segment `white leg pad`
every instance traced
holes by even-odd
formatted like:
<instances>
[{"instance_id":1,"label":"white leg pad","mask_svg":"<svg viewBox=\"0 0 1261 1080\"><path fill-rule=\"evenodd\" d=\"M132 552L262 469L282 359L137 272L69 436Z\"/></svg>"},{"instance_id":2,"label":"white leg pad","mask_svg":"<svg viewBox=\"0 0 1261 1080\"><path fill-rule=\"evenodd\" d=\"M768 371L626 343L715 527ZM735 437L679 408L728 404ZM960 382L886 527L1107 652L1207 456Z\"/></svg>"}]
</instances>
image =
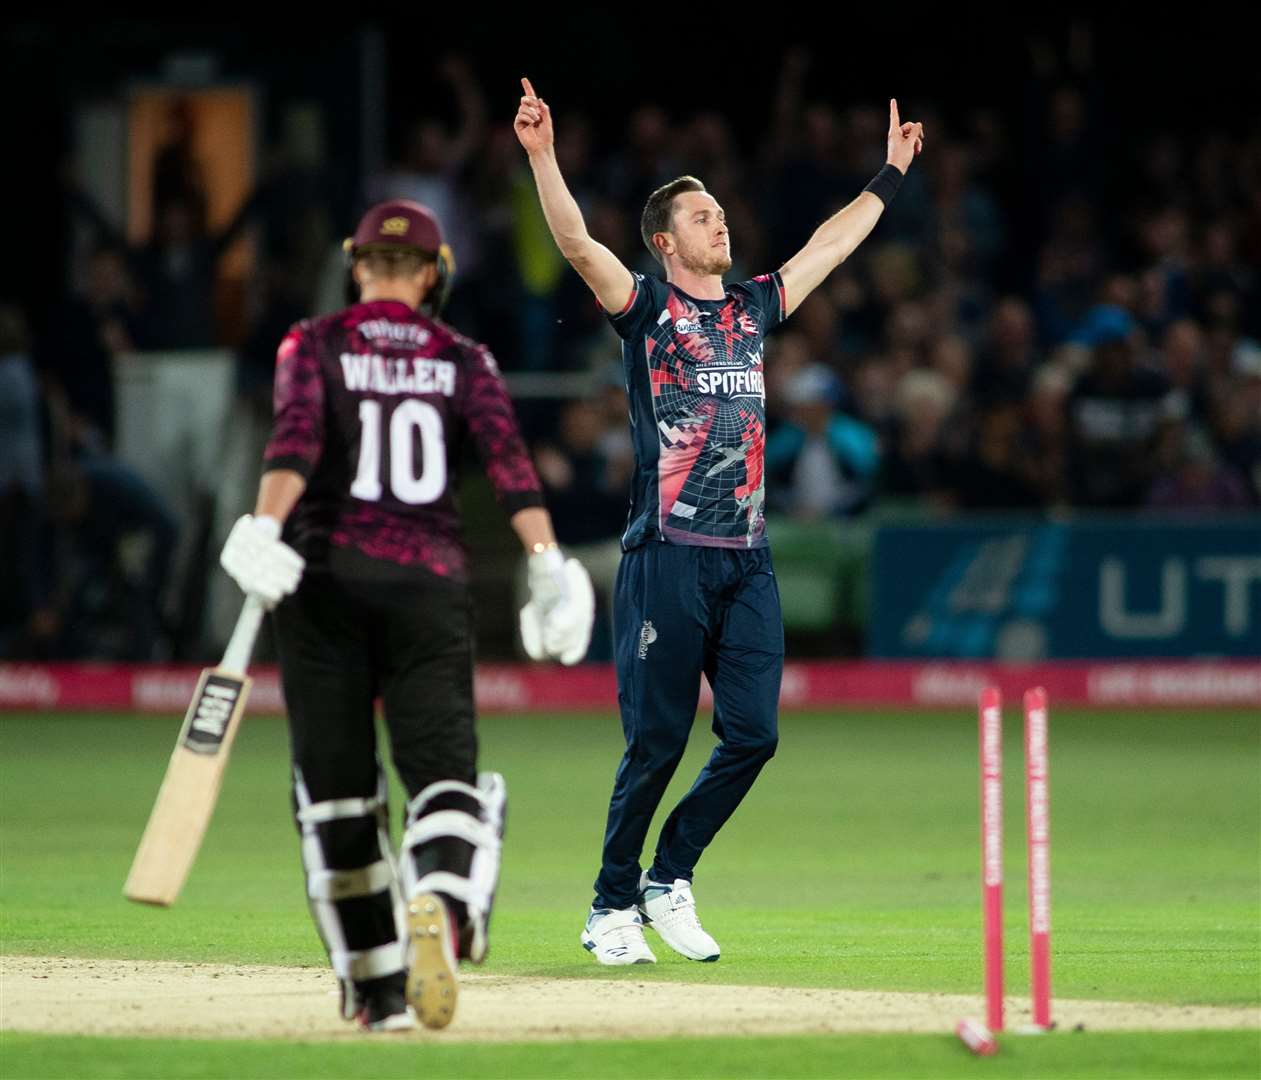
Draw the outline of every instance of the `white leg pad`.
<instances>
[{"instance_id":1,"label":"white leg pad","mask_svg":"<svg viewBox=\"0 0 1261 1080\"><path fill-rule=\"evenodd\" d=\"M409 803L407 827L403 843L402 877L406 895L410 898L420 892L439 891L463 902L467 908L472 931L470 958L478 963L485 956L487 924L499 877L504 815L506 804L506 786L500 773L480 773L476 787L454 780L436 782L425 788ZM413 854L418 847L437 839L453 837L468 843L473 850L468 878L445 871L431 871L418 879ZM425 814L425 808L439 795L456 793L475 799L478 805L478 817L462 810L442 809Z\"/></svg>"},{"instance_id":2,"label":"white leg pad","mask_svg":"<svg viewBox=\"0 0 1261 1080\"><path fill-rule=\"evenodd\" d=\"M390 844L387 815L387 780L380 771L376 798L349 798L312 802L300 773L295 770L294 790L298 806L297 817L302 833L302 854L310 908L338 979L343 982L343 1015L348 1009L353 1017L354 1000L353 981L376 978L406 970L405 915L397 867ZM377 895L386 893L394 918L394 940L364 950L350 950L337 901ZM362 867L350 869L329 869L318 827L335 821L367 818L375 823L377 859Z\"/></svg>"}]
</instances>

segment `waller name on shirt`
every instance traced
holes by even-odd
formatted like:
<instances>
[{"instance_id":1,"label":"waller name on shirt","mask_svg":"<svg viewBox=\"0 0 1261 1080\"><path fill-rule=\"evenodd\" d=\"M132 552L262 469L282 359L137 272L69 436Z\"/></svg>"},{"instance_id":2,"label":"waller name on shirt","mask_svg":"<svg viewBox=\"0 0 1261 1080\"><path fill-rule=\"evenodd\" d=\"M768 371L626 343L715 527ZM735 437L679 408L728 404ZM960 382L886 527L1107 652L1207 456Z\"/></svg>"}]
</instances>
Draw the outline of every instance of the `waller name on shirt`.
<instances>
[{"instance_id":1,"label":"waller name on shirt","mask_svg":"<svg viewBox=\"0 0 1261 1080\"><path fill-rule=\"evenodd\" d=\"M346 386L349 391L372 392L383 394L441 394L453 397L456 387L456 367L452 361L430 358L385 358L379 355L342 353L340 359Z\"/></svg>"}]
</instances>

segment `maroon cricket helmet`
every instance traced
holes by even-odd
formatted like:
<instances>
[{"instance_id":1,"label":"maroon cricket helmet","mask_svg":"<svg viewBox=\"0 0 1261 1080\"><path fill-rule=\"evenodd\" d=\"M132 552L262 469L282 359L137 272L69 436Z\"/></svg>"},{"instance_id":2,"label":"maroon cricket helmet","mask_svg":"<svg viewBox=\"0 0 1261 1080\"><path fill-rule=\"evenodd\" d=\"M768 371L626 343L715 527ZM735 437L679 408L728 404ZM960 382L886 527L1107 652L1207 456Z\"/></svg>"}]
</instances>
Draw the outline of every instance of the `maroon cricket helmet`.
<instances>
[{"instance_id":1,"label":"maroon cricket helmet","mask_svg":"<svg viewBox=\"0 0 1261 1080\"><path fill-rule=\"evenodd\" d=\"M454 256L444 240L441 226L435 214L422 204L407 199L393 199L374 205L362 217L353 235L342 243L347 259L347 294L349 303L358 299L358 289L350 272L350 265L358 254L375 251L407 249L415 250L435 258L438 270L437 282L421 306L422 313L436 315L440 313L449 295L455 268Z\"/></svg>"},{"instance_id":2,"label":"maroon cricket helmet","mask_svg":"<svg viewBox=\"0 0 1261 1080\"><path fill-rule=\"evenodd\" d=\"M442 230L437 218L430 209L414 201L402 199L395 199L376 204L363 215L352 237L346 241L345 248L352 256L360 251L387 248L411 248L436 256L444 244Z\"/></svg>"}]
</instances>

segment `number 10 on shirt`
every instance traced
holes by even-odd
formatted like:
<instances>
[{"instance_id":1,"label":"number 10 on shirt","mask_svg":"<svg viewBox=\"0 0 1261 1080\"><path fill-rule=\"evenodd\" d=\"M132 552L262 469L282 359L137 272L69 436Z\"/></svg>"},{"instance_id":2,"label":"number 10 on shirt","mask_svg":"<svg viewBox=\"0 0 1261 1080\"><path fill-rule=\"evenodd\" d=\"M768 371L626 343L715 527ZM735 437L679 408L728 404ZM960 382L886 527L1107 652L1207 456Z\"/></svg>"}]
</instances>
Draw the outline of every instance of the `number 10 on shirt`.
<instances>
[{"instance_id":1,"label":"number 10 on shirt","mask_svg":"<svg viewBox=\"0 0 1261 1080\"><path fill-rule=\"evenodd\" d=\"M389 490L394 499L410 505L421 505L434 502L441 497L446 488L447 474L442 416L432 404L415 399L405 399L394 408L388 420L389 455ZM383 495L381 457L384 422L382 403L374 400L363 400L359 402L360 444L356 476L350 490L352 497L371 502L380 501ZM418 472L415 452L417 436L420 444L420 467Z\"/></svg>"}]
</instances>

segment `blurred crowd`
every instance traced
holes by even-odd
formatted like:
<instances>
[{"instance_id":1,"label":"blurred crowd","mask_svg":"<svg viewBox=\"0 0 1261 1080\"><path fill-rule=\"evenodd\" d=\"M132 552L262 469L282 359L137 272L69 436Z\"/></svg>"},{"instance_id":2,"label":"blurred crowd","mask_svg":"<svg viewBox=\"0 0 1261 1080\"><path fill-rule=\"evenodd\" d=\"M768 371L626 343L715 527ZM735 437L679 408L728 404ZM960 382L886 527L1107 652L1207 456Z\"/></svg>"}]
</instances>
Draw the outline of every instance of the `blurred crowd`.
<instances>
[{"instance_id":1,"label":"blurred crowd","mask_svg":"<svg viewBox=\"0 0 1261 1080\"><path fill-rule=\"evenodd\" d=\"M1078 509L1207 512L1261 507L1261 135L1230 130L1163 131L1117 140L1093 94L1089 49L1060 54L1034 46L1020 132L998 110L902 101L903 113L925 123L928 144L878 231L771 339L766 357L768 510L803 520L851 517L899 501L935 512ZM363 207L383 197L413 197L437 210L459 265L448 318L463 331L490 344L507 373L562 373L520 407L562 540L571 545L607 544L622 528L631 455L615 336L550 239L524 156L510 128L514 101L490 101L468 61L453 56L437 68L447 104L404 125L389 167L337 192L318 111L294 105L273 131L256 189L229 224L212 230L188 112L176 106L152 169L153 237L138 247L98 209L88 189L68 180L65 208L90 239L55 325L33 327L18 306L0 307L0 562L4 575L0 655L161 657L172 641L170 568L175 544L206 524L180 520L114 451L113 356L131 351L231 347L237 355L237 415L266 427L274 349L289 323L344 302L339 242ZM727 211L737 280L777 267L802 245L819 222L855 196L885 160L885 104L839 105L811 94L815 62L805 50L784 55L766 128L754 137L720 111L674 117L655 104L630 105L620 127L598 130L580 101L552 100L559 162L594 234L636 271L660 271L639 238L639 215L648 192L684 172L699 176ZM246 304L233 311L217 292L220 259L243 234L254 238ZM112 621L109 633L93 632L92 612Z\"/></svg>"},{"instance_id":2,"label":"blurred crowd","mask_svg":"<svg viewBox=\"0 0 1261 1080\"><path fill-rule=\"evenodd\" d=\"M1261 506L1261 138L1217 131L1171 134L1110 147L1092 108L1088 81L1075 82L1049 60L1027 110L1028 131L1017 140L990 110L957 115L916 107L931 139L875 235L798 310L767 348L768 508L800 518L847 517L899 500L940 511L1162 508L1193 513ZM816 224L855 195L883 161L885 114L879 106L834 107L803 96L809 56L793 52L781 72L774 122L752 155L738 152L730 119L711 112L675 124L652 105L631 112L624 148L605 159L594 158L583 121L555 105L559 157L595 234L638 271L657 269L635 233L642 194L684 171L701 177L728 212L737 279L779 265L807 239ZM517 287L527 291L517 345L501 346L518 365L575 368L604 365L617 348L573 275L564 273L537 213L529 180L504 131L497 175L514 193L493 204L511 216ZM620 491L625 461L610 458L603 490ZM563 426L547 449L564 453ZM572 453L586 458L587 441L578 439Z\"/></svg>"}]
</instances>

